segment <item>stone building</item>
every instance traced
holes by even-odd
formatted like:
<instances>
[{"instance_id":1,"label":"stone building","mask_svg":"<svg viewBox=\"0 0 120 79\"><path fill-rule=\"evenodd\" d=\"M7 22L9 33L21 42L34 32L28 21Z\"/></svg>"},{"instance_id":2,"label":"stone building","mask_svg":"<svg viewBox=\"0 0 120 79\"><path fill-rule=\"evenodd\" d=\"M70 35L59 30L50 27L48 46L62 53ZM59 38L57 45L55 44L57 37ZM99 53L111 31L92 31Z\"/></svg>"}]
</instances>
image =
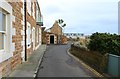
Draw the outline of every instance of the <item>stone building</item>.
<instances>
[{"instance_id":1,"label":"stone building","mask_svg":"<svg viewBox=\"0 0 120 79\"><path fill-rule=\"evenodd\" d=\"M47 29L45 33L46 33L45 36L47 38L43 39L46 40L46 44L67 44L67 39L65 35L64 37L62 30L62 26L61 28L56 20L55 22L51 28Z\"/></svg>"},{"instance_id":2,"label":"stone building","mask_svg":"<svg viewBox=\"0 0 120 79\"><path fill-rule=\"evenodd\" d=\"M51 28L50 27L50 32L58 35L62 35L62 26L61 28L56 20L55 22Z\"/></svg>"},{"instance_id":3,"label":"stone building","mask_svg":"<svg viewBox=\"0 0 120 79\"><path fill-rule=\"evenodd\" d=\"M6 76L10 74L18 65L27 60L34 50L36 50L41 44L41 26L43 25L41 11L40 13L40 8L38 2L35 0L25 0L28 2L24 2L24 0L18 0L18 2L15 2L11 0L0 0L0 78L4 76Z\"/></svg>"}]
</instances>

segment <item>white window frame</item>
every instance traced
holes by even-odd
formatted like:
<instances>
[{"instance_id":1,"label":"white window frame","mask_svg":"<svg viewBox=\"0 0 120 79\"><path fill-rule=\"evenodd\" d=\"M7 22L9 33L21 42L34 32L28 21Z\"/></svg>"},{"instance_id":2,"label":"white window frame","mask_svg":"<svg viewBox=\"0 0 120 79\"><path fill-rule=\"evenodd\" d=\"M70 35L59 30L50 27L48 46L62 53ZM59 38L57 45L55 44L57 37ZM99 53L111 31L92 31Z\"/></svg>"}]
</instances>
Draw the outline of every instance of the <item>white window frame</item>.
<instances>
[{"instance_id":1,"label":"white window frame","mask_svg":"<svg viewBox=\"0 0 120 79\"><path fill-rule=\"evenodd\" d=\"M37 28L36 31L36 40L38 44L39 41L39 28Z\"/></svg>"},{"instance_id":2,"label":"white window frame","mask_svg":"<svg viewBox=\"0 0 120 79\"><path fill-rule=\"evenodd\" d=\"M11 45L12 45L12 36L11 31L12 33L11 29L12 31L12 7L8 2L4 0L0 0L0 8L4 10L7 14L6 15L6 32L5 43L4 47L5 46L3 50L0 50L0 63L8 59L13 56L13 53Z\"/></svg>"},{"instance_id":3,"label":"white window frame","mask_svg":"<svg viewBox=\"0 0 120 79\"><path fill-rule=\"evenodd\" d=\"M30 0L28 1L27 2L27 10L30 15L31 15L31 11L32 13L31 8L31 0Z\"/></svg>"},{"instance_id":4,"label":"white window frame","mask_svg":"<svg viewBox=\"0 0 120 79\"><path fill-rule=\"evenodd\" d=\"M41 27L39 29L39 42L41 46L41 44L42 37L41 34L42 34Z\"/></svg>"},{"instance_id":5,"label":"white window frame","mask_svg":"<svg viewBox=\"0 0 120 79\"><path fill-rule=\"evenodd\" d=\"M27 47L30 48L31 46L31 26L29 22L27 22Z\"/></svg>"},{"instance_id":6,"label":"white window frame","mask_svg":"<svg viewBox=\"0 0 120 79\"><path fill-rule=\"evenodd\" d=\"M35 4L33 0L32 11L33 9L32 14L32 15L35 20Z\"/></svg>"},{"instance_id":7,"label":"white window frame","mask_svg":"<svg viewBox=\"0 0 120 79\"><path fill-rule=\"evenodd\" d=\"M5 23L6 21L5 26L5 31L0 31L1 34L4 34L4 41L3 39L4 43L3 41L4 46L2 50L1 48L0 51L5 50L6 46L6 39L7 33L6 32L7 24L6 26L7 20L7 13L5 12L0 8L0 13L1 13L5 15Z\"/></svg>"}]
</instances>

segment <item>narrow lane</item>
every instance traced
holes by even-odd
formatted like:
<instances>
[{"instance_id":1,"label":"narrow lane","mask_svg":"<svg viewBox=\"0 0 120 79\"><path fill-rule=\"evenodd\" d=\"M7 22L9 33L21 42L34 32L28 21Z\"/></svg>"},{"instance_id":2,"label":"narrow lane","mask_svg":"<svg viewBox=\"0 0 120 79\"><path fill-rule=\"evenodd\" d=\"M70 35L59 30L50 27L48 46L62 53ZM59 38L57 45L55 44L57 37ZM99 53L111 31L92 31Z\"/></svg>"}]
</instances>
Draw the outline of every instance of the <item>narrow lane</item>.
<instances>
[{"instance_id":1,"label":"narrow lane","mask_svg":"<svg viewBox=\"0 0 120 79\"><path fill-rule=\"evenodd\" d=\"M70 46L71 45L49 45L47 48L47 49L44 56L43 61L40 67L38 68L40 68L38 72L37 77L91 77L82 69L84 68L80 67L79 63L72 58L67 54L67 51Z\"/></svg>"}]
</instances>

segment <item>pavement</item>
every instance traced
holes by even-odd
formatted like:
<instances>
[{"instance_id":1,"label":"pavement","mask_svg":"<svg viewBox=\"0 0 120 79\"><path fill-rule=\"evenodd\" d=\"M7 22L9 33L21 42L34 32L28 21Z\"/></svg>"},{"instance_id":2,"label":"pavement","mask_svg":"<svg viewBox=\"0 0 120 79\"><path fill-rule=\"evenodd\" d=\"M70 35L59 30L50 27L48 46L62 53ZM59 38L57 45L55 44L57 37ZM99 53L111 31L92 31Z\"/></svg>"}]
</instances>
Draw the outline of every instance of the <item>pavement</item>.
<instances>
[{"instance_id":1,"label":"pavement","mask_svg":"<svg viewBox=\"0 0 120 79\"><path fill-rule=\"evenodd\" d=\"M35 78L36 76L36 72L37 74L38 69L43 57L44 53L46 49L46 45L41 45L38 49L33 52L30 57L29 57L27 62L24 62L15 69L9 76L10 77L31 77Z\"/></svg>"},{"instance_id":2,"label":"pavement","mask_svg":"<svg viewBox=\"0 0 120 79\"><path fill-rule=\"evenodd\" d=\"M33 52L33 54L29 57L27 62L24 62L15 69L9 76L10 77L29 77L35 79L33 78L46 77L96 77L96 75L93 75L85 65L80 65L81 62L76 61L75 57L72 56L68 51L69 47L70 49L70 44L66 45L51 45L47 46L47 50L46 47L46 45L41 45L37 50Z\"/></svg>"}]
</instances>

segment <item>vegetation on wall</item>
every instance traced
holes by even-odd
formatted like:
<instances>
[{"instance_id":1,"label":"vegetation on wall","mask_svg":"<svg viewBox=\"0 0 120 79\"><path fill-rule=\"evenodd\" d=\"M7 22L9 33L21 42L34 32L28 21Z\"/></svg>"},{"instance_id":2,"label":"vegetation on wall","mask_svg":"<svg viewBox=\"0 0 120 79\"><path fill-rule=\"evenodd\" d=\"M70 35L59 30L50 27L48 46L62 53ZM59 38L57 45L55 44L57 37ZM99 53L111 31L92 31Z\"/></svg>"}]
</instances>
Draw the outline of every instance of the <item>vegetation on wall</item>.
<instances>
[{"instance_id":1,"label":"vegetation on wall","mask_svg":"<svg viewBox=\"0 0 120 79\"><path fill-rule=\"evenodd\" d=\"M119 55L120 57L120 35L115 34L103 33L97 33L99 32L92 34L90 37L89 41L85 42L87 41L80 41L80 45L79 43L78 45L74 43L74 44L71 45L71 49L70 52L77 57L93 68L99 72L104 73L108 72L107 71L108 57L108 53L116 55ZM82 43L84 42L85 44Z\"/></svg>"},{"instance_id":2,"label":"vegetation on wall","mask_svg":"<svg viewBox=\"0 0 120 79\"><path fill-rule=\"evenodd\" d=\"M103 73L107 71L107 56L105 56L101 54L98 52L93 51L89 51L80 47L76 46L73 44L71 46L71 50L70 51L72 54L80 59L93 68L99 72Z\"/></svg>"}]
</instances>

